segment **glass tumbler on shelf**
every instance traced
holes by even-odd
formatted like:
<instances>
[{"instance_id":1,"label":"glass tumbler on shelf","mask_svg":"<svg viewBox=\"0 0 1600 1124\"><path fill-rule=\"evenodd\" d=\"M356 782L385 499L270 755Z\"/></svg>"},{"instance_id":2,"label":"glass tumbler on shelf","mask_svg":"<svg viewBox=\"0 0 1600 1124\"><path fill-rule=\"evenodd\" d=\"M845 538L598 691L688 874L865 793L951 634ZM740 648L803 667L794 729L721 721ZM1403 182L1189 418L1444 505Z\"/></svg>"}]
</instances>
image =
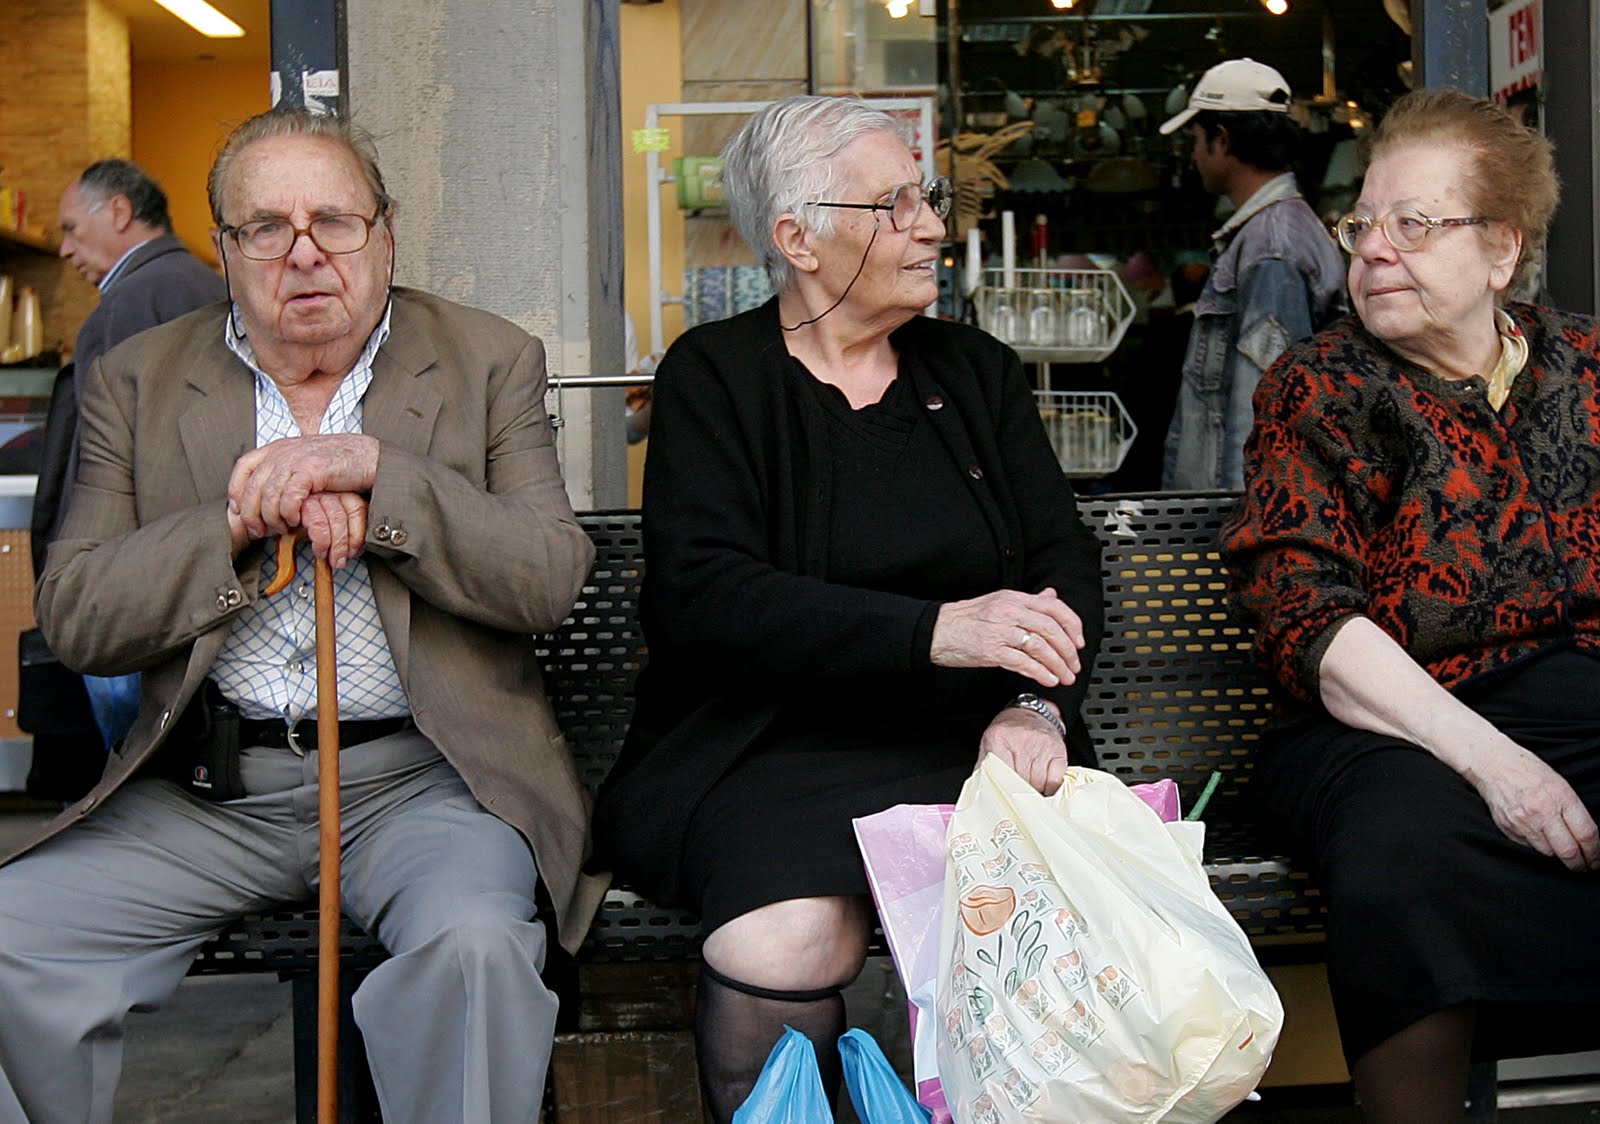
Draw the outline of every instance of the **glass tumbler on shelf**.
<instances>
[{"instance_id":1,"label":"glass tumbler on shelf","mask_svg":"<svg viewBox=\"0 0 1600 1124\"><path fill-rule=\"evenodd\" d=\"M1109 335L1109 323L1099 296L1091 289L1074 289L1070 295L1070 306L1066 319L1066 342L1068 346L1080 348L1097 348L1105 346Z\"/></svg>"},{"instance_id":2,"label":"glass tumbler on shelf","mask_svg":"<svg viewBox=\"0 0 1600 1124\"><path fill-rule=\"evenodd\" d=\"M1018 317L1012 291L1004 288L994 290L988 309L988 323L984 326L989 333L1001 341L1010 344L1017 342L1018 332Z\"/></svg>"},{"instance_id":3,"label":"glass tumbler on shelf","mask_svg":"<svg viewBox=\"0 0 1600 1124\"><path fill-rule=\"evenodd\" d=\"M1027 341L1030 346L1046 348L1058 346L1060 342L1060 319L1057 308L1056 294L1050 289L1036 289L1031 295L1027 320Z\"/></svg>"}]
</instances>

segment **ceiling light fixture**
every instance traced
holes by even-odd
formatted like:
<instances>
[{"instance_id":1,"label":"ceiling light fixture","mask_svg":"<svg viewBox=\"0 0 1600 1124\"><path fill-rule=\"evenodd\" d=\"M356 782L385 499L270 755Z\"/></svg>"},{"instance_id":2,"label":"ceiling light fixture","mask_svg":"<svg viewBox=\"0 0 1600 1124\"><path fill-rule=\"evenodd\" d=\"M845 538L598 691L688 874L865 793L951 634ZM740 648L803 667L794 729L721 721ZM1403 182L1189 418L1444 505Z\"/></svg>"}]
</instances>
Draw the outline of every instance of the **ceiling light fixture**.
<instances>
[{"instance_id":1,"label":"ceiling light fixture","mask_svg":"<svg viewBox=\"0 0 1600 1124\"><path fill-rule=\"evenodd\" d=\"M213 38L239 38L245 35L244 29L204 0L154 0L159 5L206 37Z\"/></svg>"},{"instance_id":2,"label":"ceiling light fixture","mask_svg":"<svg viewBox=\"0 0 1600 1124\"><path fill-rule=\"evenodd\" d=\"M1260 0L1269 13L1275 16L1280 16L1286 14L1289 9L1289 4L1288 0Z\"/></svg>"},{"instance_id":3,"label":"ceiling light fixture","mask_svg":"<svg viewBox=\"0 0 1600 1124\"><path fill-rule=\"evenodd\" d=\"M898 19L903 18L909 14L910 7L912 0L887 0L886 7L889 15L893 18Z\"/></svg>"},{"instance_id":4,"label":"ceiling light fixture","mask_svg":"<svg viewBox=\"0 0 1600 1124\"><path fill-rule=\"evenodd\" d=\"M1052 6L1059 10L1069 10L1075 6L1077 0L1051 0Z\"/></svg>"}]
</instances>

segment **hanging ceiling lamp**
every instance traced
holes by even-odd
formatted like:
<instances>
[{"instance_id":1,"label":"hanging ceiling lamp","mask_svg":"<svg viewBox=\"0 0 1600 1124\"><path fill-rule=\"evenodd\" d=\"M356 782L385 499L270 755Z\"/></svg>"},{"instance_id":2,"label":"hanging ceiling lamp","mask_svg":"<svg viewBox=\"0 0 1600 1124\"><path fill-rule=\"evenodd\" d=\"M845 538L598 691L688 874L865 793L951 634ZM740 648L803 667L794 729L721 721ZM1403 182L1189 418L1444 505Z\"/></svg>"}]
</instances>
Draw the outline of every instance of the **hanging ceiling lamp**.
<instances>
[{"instance_id":1,"label":"hanging ceiling lamp","mask_svg":"<svg viewBox=\"0 0 1600 1124\"><path fill-rule=\"evenodd\" d=\"M1289 0L1261 0L1262 4L1271 15L1276 16L1280 16L1286 14L1289 9Z\"/></svg>"}]
</instances>

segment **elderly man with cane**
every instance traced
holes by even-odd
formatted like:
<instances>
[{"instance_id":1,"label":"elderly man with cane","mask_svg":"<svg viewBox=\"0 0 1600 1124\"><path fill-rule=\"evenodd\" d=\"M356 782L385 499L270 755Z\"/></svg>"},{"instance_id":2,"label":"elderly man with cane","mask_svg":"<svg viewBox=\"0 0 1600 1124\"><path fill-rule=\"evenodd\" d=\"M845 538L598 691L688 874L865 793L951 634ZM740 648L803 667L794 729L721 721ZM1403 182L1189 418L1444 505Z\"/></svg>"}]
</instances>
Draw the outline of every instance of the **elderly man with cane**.
<instances>
[{"instance_id":1,"label":"elderly man with cane","mask_svg":"<svg viewBox=\"0 0 1600 1124\"><path fill-rule=\"evenodd\" d=\"M588 848L585 798L544 697L529 636L560 624L582 585L592 552L563 492L545 409L542 345L504 320L392 285L393 211L369 140L335 119L279 111L246 121L220 151L208 185L231 299L156 329L107 354L88 374L77 492L38 589L37 612L53 648L72 666L101 675L143 670L140 716L95 789L0 870L0 1121L110 1120L126 1011L159 1003L177 986L198 946L237 915L306 894L318 884L319 727L311 558L324 559L334 573L344 909L391 952L353 999L386 1121L536 1120L557 1004L539 979L547 939L534 905L541 880L566 947L580 941L604 887L579 872ZM302 531L299 574L276 596L263 596L282 570L275 541Z\"/></svg>"}]
</instances>

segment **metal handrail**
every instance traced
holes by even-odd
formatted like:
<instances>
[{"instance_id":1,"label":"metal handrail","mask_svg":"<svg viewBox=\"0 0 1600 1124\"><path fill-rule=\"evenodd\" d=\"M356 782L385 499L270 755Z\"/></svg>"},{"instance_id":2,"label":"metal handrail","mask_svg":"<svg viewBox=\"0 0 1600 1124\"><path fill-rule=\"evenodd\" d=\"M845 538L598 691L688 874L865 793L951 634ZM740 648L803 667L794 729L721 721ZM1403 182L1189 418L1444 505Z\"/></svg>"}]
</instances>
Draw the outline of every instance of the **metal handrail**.
<instances>
[{"instance_id":1,"label":"metal handrail","mask_svg":"<svg viewBox=\"0 0 1600 1124\"><path fill-rule=\"evenodd\" d=\"M549 390L558 391L563 388L584 389L627 387L652 384L654 374L641 372L636 374L608 375L593 375L562 377L554 376L549 379Z\"/></svg>"},{"instance_id":2,"label":"metal handrail","mask_svg":"<svg viewBox=\"0 0 1600 1124\"><path fill-rule=\"evenodd\" d=\"M561 394L564 389L575 389L582 390L647 386L653 384L654 374L641 372L636 374L583 375L566 377L551 377L548 382L546 394L555 398L554 408L548 411L549 424L553 430L559 430L566 424L561 407Z\"/></svg>"}]
</instances>

